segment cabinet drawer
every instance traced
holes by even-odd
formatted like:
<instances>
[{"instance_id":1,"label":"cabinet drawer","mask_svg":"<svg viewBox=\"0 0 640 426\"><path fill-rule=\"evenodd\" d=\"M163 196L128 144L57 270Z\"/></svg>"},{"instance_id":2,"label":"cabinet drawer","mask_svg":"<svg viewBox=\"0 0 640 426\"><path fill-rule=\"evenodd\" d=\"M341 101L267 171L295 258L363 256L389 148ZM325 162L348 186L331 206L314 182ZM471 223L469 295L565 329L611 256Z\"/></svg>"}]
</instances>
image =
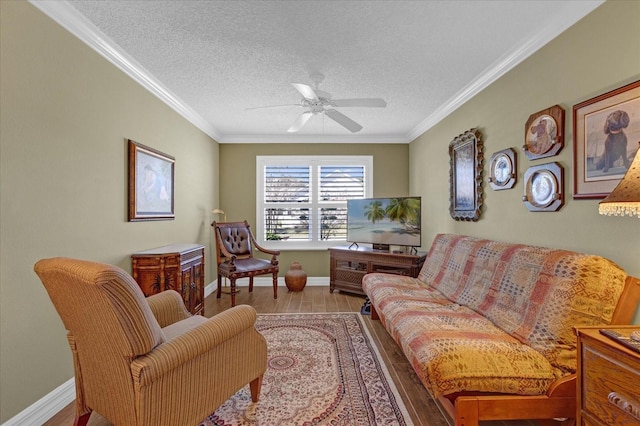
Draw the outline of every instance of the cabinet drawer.
<instances>
[{"instance_id":1,"label":"cabinet drawer","mask_svg":"<svg viewBox=\"0 0 640 426\"><path fill-rule=\"evenodd\" d=\"M187 252L181 253L180 262L199 261L203 258L203 250L200 249L189 252Z\"/></svg>"},{"instance_id":2,"label":"cabinet drawer","mask_svg":"<svg viewBox=\"0 0 640 426\"><path fill-rule=\"evenodd\" d=\"M583 399L581 409L592 417L600 420L603 424L614 425L638 425L640 421L640 376L636 370L627 365L621 363L607 350L598 351L591 347L583 347L582 362L582 391Z\"/></svg>"}]
</instances>

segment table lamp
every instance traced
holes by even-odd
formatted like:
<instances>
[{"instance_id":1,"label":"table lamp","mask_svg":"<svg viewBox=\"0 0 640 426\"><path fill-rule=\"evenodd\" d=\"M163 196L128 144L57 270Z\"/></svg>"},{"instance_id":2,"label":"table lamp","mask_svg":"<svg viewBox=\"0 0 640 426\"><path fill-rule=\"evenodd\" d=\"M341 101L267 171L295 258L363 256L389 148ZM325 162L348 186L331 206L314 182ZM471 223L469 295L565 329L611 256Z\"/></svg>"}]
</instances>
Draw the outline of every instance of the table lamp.
<instances>
[{"instance_id":1,"label":"table lamp","mask_svg":"<svg viewBox=\"0 0 640 426\"><path fill-rule=\"evenodd\" d=\"M633 162L622 179L610 194L603 200L599 204L599 213L603 215L623 216L626 215L640 217L640 147L636 152Z\"/></svg>"}]
</instances>

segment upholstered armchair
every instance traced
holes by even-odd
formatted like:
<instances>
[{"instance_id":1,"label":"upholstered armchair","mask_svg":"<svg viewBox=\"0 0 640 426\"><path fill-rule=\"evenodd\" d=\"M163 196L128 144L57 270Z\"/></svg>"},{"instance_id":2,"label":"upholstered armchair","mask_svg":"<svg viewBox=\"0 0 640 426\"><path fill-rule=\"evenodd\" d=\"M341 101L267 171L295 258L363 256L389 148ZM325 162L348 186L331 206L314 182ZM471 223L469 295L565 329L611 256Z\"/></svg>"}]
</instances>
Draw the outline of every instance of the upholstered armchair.
<instances>
[{"instance_id":1,"label":"upholstered armchair","mask_svg":"<svg viewBox=\"0 0 640 426\"><path fill-rule=\"evenodd\" d=\"M76 425L86 425L93 410L115 425L196 425L249 382L252 400L257 402L266 365L267 352L265 338L255 330L256 311L250 306L237 306L208 319L199 315L192 316L185 308L181 297L177 292L170 290L146 298L131 276L118 267L93 262L64 258L54 258L37 261L35 268L67 330L74 363L76 394Z\"/></svg>"},{"instance_id":2,"label":"upholstered armchair","mask_svg":"<svg viewBox=\"0 0 640 426\"><path fill-rule=\"evenodd\" d=\"M256 241L250 229L250 226L246 220L242 222L212 222L216 239L217 277L217 298L221 297L222 291L221 276L228 277L230 281L231 307L235 306L235 299L237 290L236 279L249 277L249 292L253 291L253 282L254 276L268 274L272 275L274 299L277 299L277 282L279 269L278 262L279 250L269 250L260 246ZM254 257L254 249L272 256L270 260Z\"/></svg>"}]
</instances>

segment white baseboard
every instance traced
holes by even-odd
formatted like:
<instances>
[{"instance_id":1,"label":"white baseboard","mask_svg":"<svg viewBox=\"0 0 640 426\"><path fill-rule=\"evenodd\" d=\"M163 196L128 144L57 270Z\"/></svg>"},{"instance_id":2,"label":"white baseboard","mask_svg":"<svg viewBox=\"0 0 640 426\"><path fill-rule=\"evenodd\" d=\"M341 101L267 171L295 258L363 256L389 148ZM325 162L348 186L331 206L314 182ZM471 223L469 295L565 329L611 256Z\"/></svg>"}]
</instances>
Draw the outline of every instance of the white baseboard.
<instances>
[{"instance_id":1,"label":"white baseboard","mask_svg":"<svg viewBox=\"0 0 640 426\"><path fill-rule=\"evenodd\" d=\"M306 286L329 286L329 277L308 277ZM263 276L254 277L254 286L261 286L272 287L272 277L267 275ZM205 287L205 297L213 293L217 287L217 280L215 280ZM236 284L239 286L248 286L249 278L237 279ZM278 287L286 287L284 277L278 277ZM227 279L227 281L227 287L229 284Z\"/></svg>"},{"instance_id":2,"label":"white baseboard","mask_svg":"<svg viewBox=\"0 0 640 426\"><path fill-rule=\"evenodd\" d=\"M39 426L49 420L75 399L75 379L71 378L12 418L2 424L2 426ZM309 277L307 280L307 286L329 286L329 277ZM272 279L269 275L262 277L256 277L254 280L254 286L272 286ZM205 298L213 293L217 288L217 279L205 286ZM248 286L249 278L237 280L237 285L244 286ZM278 277L278 286L286 287L283 277Z\"/></svg>"},{"instance_id":3,"label":"white baseboard","mask_svg":"<svg viewBox=\"0 0 640 426\"><path fill-rule=\"evenodd\" d=\"M36 402L22 411L12 418L2 424L2 426L40 426L50 419L68 405L75 400L75 379L71 378Z\"/></svg>"}]
</instances>

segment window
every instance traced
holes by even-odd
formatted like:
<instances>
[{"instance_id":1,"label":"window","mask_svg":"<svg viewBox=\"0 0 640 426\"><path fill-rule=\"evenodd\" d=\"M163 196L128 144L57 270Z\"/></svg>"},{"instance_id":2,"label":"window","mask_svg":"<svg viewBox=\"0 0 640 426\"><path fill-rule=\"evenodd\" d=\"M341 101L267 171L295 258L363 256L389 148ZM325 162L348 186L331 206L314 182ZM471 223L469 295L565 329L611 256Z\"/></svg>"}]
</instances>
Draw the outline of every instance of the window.
<instances>
[{"instance_id":1,"label":"window","mask_svg":"<svg viewBox=\"0 0 640 426\"><path fill-rule=\"evenodd\" d=\"M281 249L320 249L346 242L346 223L347 219L346 200L352 198L369 198L372 193L372 156L257 156L257 214L256 239L265 247Z\"/></svg>"}]
</instances>

